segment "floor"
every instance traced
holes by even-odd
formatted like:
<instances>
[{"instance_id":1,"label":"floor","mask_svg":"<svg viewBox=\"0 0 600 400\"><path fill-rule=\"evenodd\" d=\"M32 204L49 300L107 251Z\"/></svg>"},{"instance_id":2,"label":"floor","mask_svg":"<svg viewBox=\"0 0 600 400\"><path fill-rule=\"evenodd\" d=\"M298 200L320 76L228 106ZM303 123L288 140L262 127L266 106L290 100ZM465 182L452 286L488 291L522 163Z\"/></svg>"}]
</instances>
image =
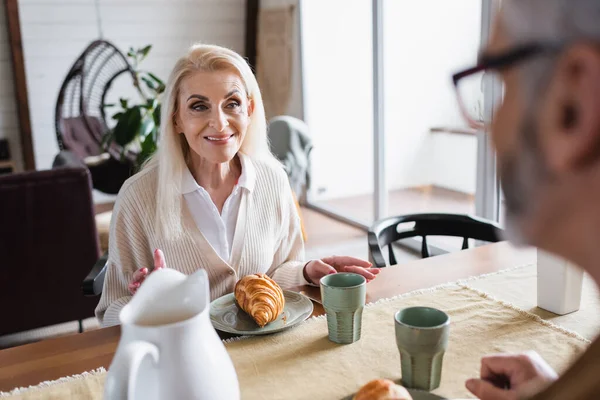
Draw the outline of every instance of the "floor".
<instances>
[{"instance_id":1,"label":"floor","mask_svg":"<svg viewBox=\"0 0 600 400\"><path fill-rule=\"evenodd\" d=\"M368 258L367 238L365 232L324 216L314 211L302 208L308 238L306 242L306 252L307 258L315 258L333 254L350 255L362 258ZM474 196L436 187L427 187L398 190L390 192L388 200L389 216L417 213L436 212L466 214L474 214ZM335 211L370 225L373 220L373 195L368 195L324 201L320 203ZM434 237L429 242L447 249L460 249L463 239ZM399 262L415 259L415 253L399 250L395 252Z\"/></svg>"},{"instance_id":2,"label":"floor","mask_svg":"<svg viewBox=\"0 0 600 400\"><path fill-rule=\"evenodd\" d=\"M365 231L353 227L330 218L310 209L302 208L301 212L307 235L305 247L307 260L320 258L333 255L345 255L368 259L367 235ZM472 213L473 197L437 188L419 188L395 191L390 194L389 204L392 215L417 212L438 211L461 213ZM62 335L76 333L78 324L74 322L8 336L0 337L0 348L13 346L29 342ZM335 209L363 220L371 220L372 196L359 196L350 198L328 201L327 205ZM396 254L398 263L418 259L420 255L407 250L397 249ZM96 214L112 209L112 202L101 202L96 203ZM98 326L95 318L90 318L84 322L85 330L94 329Z\"/></svg>"},{"instance_id":3,"label":"floor","mask_svg":"<svg viewBox=\"0 0 600 400\"><path fill-rule=\"evenodd\" d=\"M466 194L438 187L430 186L411 188L390 191L388 197L388 216L409 214L414 213L437 212L472 214L475 212L475 200L474 195ZM369 221L373 221L373 210L374 196L371 194L367 195L324 201L319 203L359 220Z\"/></svg>"}]
</instances>

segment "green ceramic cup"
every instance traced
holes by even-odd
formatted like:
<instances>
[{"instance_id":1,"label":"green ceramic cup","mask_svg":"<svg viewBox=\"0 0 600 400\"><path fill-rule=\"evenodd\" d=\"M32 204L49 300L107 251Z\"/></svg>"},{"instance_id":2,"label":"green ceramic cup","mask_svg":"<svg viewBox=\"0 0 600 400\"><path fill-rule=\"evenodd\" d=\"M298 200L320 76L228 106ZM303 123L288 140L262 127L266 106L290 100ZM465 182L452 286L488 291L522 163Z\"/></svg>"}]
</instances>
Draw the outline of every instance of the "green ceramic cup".
<instances>
[{"instance_id":1,"label":"green ceramic cup","mask_svg":"<svg viewBox=\"0 0 600 400\"><path fill-rule=\"evenodd\" d=\"M324 276L320 282L320 287L323 306L326 312L329 336L330 340L336 343L345 344L353 343L359 340L361 336L361 330L362 314L366 300L366 280L363 276L352 273L338 273Z\"/></svg>"},{"instance_id":2,"label":"green ceramic cup","mask_svg":"<svg viewBox=\"0 0 600 400\"><path fill-rule=\"evenodd\" d=\"M395 333L397 346L400 353L402 378L402 385L408 388L431 391L440 386L443 357L448 345L450 320L448 315L442 311L434 308L424 307L412 307L398 311L395 315Z\"/></svg>"}]
</instances>

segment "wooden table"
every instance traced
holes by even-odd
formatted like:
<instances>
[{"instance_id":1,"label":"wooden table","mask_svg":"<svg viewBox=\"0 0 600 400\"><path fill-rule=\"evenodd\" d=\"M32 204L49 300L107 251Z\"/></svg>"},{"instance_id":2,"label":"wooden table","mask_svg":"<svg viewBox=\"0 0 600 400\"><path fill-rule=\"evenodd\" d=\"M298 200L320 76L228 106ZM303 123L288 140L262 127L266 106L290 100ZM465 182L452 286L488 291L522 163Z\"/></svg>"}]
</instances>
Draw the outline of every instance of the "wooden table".
<instances>
[{"instance_id":1,"label":"wooden table","mask_svg":"<svg viewBox=\"0 0 600 400\"><path fill-rule=\"evenodd\" d=\"M24 387L102 367L108 368L111 361L120 337L120 327L111 327L25 345L0 351L0 391L7 391L17 387ZM531 250L518 250L506 243L498 243L473 249L430 258L383 269L377 278L368 285L367 301L371 302L428 287L457 280L536 262L536 252ZM294 288L305 291L310 297L320 298L319 289L311 287ZM323 308L316 303L314 315L323 314Z\"/></svg>"}]
</instances>

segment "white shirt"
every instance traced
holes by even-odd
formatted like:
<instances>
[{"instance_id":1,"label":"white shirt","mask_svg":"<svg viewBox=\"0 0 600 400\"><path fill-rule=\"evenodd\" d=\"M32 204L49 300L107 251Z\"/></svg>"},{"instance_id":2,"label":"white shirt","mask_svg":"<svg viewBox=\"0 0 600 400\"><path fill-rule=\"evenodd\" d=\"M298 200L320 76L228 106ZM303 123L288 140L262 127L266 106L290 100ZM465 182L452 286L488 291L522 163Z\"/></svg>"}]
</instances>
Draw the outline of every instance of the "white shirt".
<instances>
[{"instance_id":1,"label":"white shirt","mask_svg":"<svg viewBox=\"0 0 600 400\"><path fill-rule=\"evenodd\" d=\"M256 178L256 172L249 158L238 152L241 165L241 175L230 196L226 199L221 214L205 189L198 184L189 170L185 168L182 179L182 193L198 228L218 255L228 264L231 260L231 250L242 196L249 193L253 190Z\"/></svg>"}]
</instances>

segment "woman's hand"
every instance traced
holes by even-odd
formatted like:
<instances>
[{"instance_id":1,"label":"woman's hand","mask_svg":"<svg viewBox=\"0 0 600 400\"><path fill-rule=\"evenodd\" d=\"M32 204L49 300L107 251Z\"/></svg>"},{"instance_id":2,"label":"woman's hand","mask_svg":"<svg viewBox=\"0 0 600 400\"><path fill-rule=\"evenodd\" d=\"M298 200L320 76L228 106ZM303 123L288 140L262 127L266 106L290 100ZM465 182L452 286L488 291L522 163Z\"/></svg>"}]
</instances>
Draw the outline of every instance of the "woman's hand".
<instances>
[{"instance_id":1,"label":"woman's hand","mask_svg":"<svg viewBox=\"0 0 600 400\"><path fill-rule=\"evenodd\" d=\"M466 386L469 391L482 400L516 400L533 396L543 390L558 378L556 373L536 352L529 352L519 355L497 355L484 357L481 362L480 379L472 379L466 382Z\"/></svg>"},{"instance_id":2,"label":"woman's hand","mask_svg":"<svg viewBox=\"0 0 600 400\"><path fill-rule=\"evenodd\" d=\"M166 265L163 252L157 248L154 252L154 267L152 271L150 271L145 267L137 270L133 275L133 280L128 286L129 292L134 295L150 272L156 271L162 268L166 268Z\"/></svg>"},{"instance_id":3,"label":"woman's hand","mask_svg":"<svg viewBox=\"0 0 600 400\"><path fill-rule=\"evenodd\" d=\"M378 268L372 268L372 264L367 261L352 257L344 256L332 256L318 260L314 260L308 263L304 268L304 274L306 279L313 284L319 284L320 279L324 276L339 272L348 272L360 274L366 278L367 282L375 279L376 275L380 272Z\"/></svg>"}]
</instances>

